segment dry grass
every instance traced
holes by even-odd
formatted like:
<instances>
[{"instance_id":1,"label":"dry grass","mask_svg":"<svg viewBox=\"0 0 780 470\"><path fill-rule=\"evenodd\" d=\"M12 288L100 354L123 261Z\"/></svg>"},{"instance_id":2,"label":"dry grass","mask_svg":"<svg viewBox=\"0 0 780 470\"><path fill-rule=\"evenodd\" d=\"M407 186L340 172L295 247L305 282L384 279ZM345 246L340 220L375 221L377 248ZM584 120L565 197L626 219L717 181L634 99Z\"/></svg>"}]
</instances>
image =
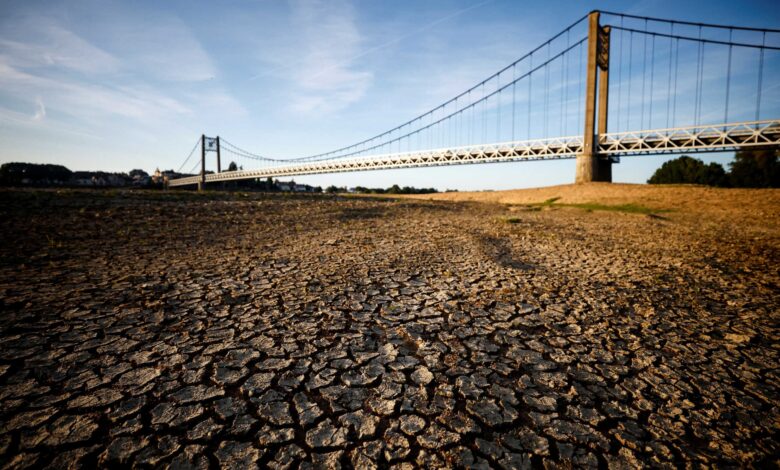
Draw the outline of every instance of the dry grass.
<instances>
[{"instance_id":1,"label":"dry grass","mask_svg":"<svg viewBox=\"0 0 780 470\"><path fill-rule=\"evenodd\" d=\"M592 183L578 185L564 185L538 188L498 191L444 193L425 195L409 195L400 197L449 201L467 201L497 203L510 205L537 206L554 199L554 204L548 206L592 208L605 207L645 207L651 212L664 212L664 216L674 220L696 224L738 224L748 230L772 236L780 236L780 189L730 189L688 185L651 185L604 183Z\"/></svg>"}]
</instances>

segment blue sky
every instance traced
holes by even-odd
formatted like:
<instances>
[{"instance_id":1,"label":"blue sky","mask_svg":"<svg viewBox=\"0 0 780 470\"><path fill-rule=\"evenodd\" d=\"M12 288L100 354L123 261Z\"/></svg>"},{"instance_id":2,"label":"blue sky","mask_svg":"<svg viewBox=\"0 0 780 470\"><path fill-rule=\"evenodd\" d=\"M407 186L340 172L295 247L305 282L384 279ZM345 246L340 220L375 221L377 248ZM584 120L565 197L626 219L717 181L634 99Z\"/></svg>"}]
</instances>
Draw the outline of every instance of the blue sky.
<instances>
[{"instance_id":1,"label":"blue sky","mask_svg":"<svg viewBox=\"0 0 780 470\"><path fill-rule=\"evenodd\" d=\"M590 10L600 9L665 18L772 28L780 28L780 2L709 2L704 9L691 2L667 1L616 2L556 1L365 1L327 0L194 2L184 1L84 1L54 2L2 0L0 6L0 161L57 162L75 170L178 169L200 134L219 135L242 148L265 155L290 159L338 148L389 129L445 101L528 52ZM574 160L500 164L298 177L295 181L324 185L388 186L393 184L460 189L503 189L568 183L574 180ZM626 157L614 170L615 181L644 182L667 157ZM762 119L780 108L776 68L766 75L767 104L762 111ZM706 161L729 162L730 154L700 155ZM736 100L749 101L748 94Z\"/></svg>"}]
</instances>

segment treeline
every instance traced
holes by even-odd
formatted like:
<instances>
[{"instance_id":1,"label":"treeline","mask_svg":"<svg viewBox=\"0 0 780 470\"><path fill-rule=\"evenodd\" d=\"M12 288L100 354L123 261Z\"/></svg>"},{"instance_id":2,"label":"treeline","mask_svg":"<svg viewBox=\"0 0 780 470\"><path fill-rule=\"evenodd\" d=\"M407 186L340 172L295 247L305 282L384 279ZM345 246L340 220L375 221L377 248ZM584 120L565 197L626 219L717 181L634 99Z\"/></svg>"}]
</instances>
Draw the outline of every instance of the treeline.
<instances>
[{"instance_id":1,"label":"treeline","mask_svg":"<svg viewBox=\"0 0 780 470\"><path fill-rule=\"evenodd\" d=\"M429 194L439 192L434 188L418 188L406 186L402 187L396 184L386 189L380 188L370 188L359 186L357 186L349 190L345 187L329 186L326 190L327 193L339 193L350 192L362 194Z\"/></svg>"},{"instance_id":2,"label":"treeline","mask_svg":"<svg viewBox=\"0 0 780 470\"><path fill-rule=\"evenodd\" d=\"M105 187L136 186L149 187L160 186L160 182L142 170L136 169L126 173L95 171L72 171L65 166L53 164L42 164L15 162L11 162L0 165L0 186L80 186L85 187L96 186Z\"/></svg>"},{"instance_id":3,"label":"treeline","mask_svg":"<svg viewBox=\"0 0 780 470\"><path fill-rule=\"evenodd\" d=\"M701 160L687 156L682 156L676 159L665 162L652 176L648 181L649 184L697 184L721 187L772 188L780 188L780 164L778 160L780 149L760 149L758 150L743 150L736 152L734 161L729 164L729 171L725 170L723 166L717 163L704 164Z\"/></svg>"}]
</instances>

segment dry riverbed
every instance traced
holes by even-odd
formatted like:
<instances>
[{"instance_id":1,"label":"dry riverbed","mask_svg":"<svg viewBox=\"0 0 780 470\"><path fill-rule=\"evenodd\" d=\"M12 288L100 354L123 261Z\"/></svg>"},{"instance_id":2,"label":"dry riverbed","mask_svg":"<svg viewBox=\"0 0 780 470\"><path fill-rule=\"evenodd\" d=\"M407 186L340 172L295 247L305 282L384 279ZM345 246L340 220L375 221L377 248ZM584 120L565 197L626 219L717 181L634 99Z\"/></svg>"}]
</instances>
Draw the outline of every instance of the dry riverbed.
<instances>
[{"instance_id":1,"label":"dry riverbed","mask_svg":"<svg viewBox=\"0 0 780 470\"><path fill-rule=\"evenodd\" d=\"M408 467L524 468L529 466L624 467L699 465L777 466L780 395L778 391L779 248L777 191L720 191L710 200L697 188L675 188L681 200L653 192L606 196L592 185L579 189L559 188L528 196L472 202L215 193L84 191L1 191L0 200L0 468L154 466L180 468Z\"/></svg>"}]
</instances>

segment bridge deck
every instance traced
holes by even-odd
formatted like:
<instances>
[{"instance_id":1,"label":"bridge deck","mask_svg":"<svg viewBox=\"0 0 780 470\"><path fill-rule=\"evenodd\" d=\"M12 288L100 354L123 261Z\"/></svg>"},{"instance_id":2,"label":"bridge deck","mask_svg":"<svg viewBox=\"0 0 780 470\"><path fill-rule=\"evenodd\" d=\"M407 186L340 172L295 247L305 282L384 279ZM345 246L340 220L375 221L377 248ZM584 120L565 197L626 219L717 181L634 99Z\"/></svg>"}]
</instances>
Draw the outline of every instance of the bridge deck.
<instances>
[{"instance_id":1,"label":"bridge deck","mask_svg":"<svg viewBox=\"0 0 780 470\"><path fill-rule=\"evenodd\" d=\"M210 174L205 175L205 181L210 182L372 170L483 163L572 158L582 152L583 136L571 136L548 139L500 143L337 159ZM780 120L761 121L678 128L612 133L601 135L599 139L599 154L613 156L628 156L650 154L736 150L751 147L780 145ZM202 179L200 175L170 180L169 187L196 184Z\"/></svg>"}]
</instances>

